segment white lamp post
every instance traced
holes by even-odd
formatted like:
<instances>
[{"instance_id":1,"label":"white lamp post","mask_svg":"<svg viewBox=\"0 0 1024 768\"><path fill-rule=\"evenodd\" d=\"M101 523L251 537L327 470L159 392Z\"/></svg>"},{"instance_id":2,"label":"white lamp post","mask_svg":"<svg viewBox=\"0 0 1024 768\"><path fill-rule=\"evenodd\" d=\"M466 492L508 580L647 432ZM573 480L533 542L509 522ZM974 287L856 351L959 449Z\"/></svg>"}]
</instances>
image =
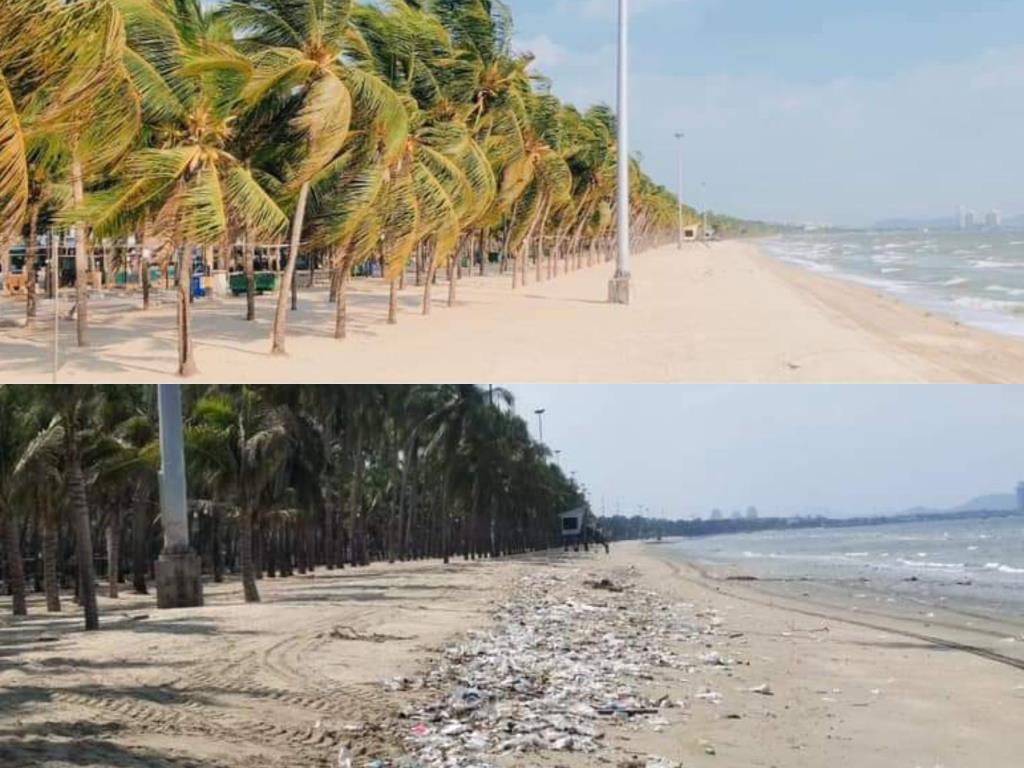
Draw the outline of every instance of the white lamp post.
<instances>
[{"instance_id":1,"label":"white lamp post","mask_svg":"<svg viewBox=\"0 0 1024 768\"><path fill-rule=\"evenodd\" d=\"M609 299L611 303L628 304L630 296L629 166L628 119L628 0L618 0L618 72L617 141L618 164L617 173L617 227L618 241L616 271L609 285Z\"/></svg>"},{"instance_id":2,"label":"white lamp post","mask_svg":"<svg viewBox=\"0 0 1024 768\"><path fill-rule=\"evenodd\" d=\"M181 394L180 384L158 385L159 435L161 462L159 481L161 516L164 534L163 549L156 566L157 603L159 608L189 607L203 605L200 558L190 549L187 512L187 493L184 452Z\"/></svg>"},{"instance_id":3,"label":"white lamp post","mask_svg":"<svg viewBox=\"0 0 1024 768\"><path fill-rule=\"evenodd\" d=\"M673 134L677 141L678 191L678 228L677 245L680 250L682 249L684 240L684 218L683 195L683 141L685 134L681 132Z\"/></svg>"}]
</instances>

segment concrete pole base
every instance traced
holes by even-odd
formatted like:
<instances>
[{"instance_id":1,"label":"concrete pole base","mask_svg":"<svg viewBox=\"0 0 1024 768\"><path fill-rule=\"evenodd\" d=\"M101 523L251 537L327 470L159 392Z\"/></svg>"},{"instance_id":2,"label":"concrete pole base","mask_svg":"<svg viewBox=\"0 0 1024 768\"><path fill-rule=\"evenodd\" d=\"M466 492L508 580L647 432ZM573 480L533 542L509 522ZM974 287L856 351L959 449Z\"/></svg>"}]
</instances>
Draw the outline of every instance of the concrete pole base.
<instances>
[{"instance_id":1,"label":"concrete pole base","mask_svg":"<svg viewBox=\"0 0 1024 768\"><path fill-rule=\"evenodd\" d=\"M608 299L609 303L629 305L630 301L630 275L617 275L610 280L608 286Z\"/></svg>"},{"instance_id":2,"label":"concrete pole base","mask_svg":"<svg viewBox=\"0 0 1024 768\"><path fill-rule=\"evenodd\" d=\"M193 552L161 554L156 564L157 605L159 609L203 606L203 595L201 577L201 558Z\"/></svg>"}]
</instances>

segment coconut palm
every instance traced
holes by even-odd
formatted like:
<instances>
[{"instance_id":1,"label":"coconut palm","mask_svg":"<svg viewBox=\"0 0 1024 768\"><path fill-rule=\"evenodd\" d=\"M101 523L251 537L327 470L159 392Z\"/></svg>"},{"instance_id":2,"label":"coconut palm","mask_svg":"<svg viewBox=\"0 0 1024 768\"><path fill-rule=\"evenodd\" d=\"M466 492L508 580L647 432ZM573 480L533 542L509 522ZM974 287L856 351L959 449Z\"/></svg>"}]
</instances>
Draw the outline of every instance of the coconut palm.
<instances>
[{"instance_id":1,"label":"coconut palm","mask_svg":"<svg viewBox=\"0 0 1024 768\"><path fill-rule=\"evenodd\" d=\"M177 257L178 375L189 375L197 371L191 341L190 300L193 248L222 243L229 231L244 230L258 237L271 237L284 231L288 223L280 208L243 161L228 151L246 79L227 64L245 69L245 61L231 46L231 30L223 20L204 9L199 0L155 0L143 4L123 0L130 49L125 56L134 86L140 94L155 146L137 149L126 158L123 183L97 194L92 205L92 222L98 232L120 231L151 216L149 232L163 239L166 248ZM213 72L210 62L214 57L224 66Z\"/></svg>"},{"instance_id":2,"label":"coconut palm","mask_svg":"<svg viewBox=\"0 0 1024 768\"><path fill-rule=\"evenodd\" d=\"M294 275L300 249L303 225L311 182L336 161L348 135L355 100L377 113L385 113L382 121L391 125L393 134L403 132L402 115L386 87L368 73L346 65L341 55L354 45L351 23L352 0L300 0L290 3L267 0L235 0L224 5L222 15L243 33L238 45L250 56L252 69L242 98L253 106L267 99L281 99L286 93L291 123L302 143L297 157L287 170L286 184L296 195L291 225L289 257L276 307L272 338L272 353L284 354L287 317L287 292L291 290L294 307Z\"/></svg>"}]
</instances>

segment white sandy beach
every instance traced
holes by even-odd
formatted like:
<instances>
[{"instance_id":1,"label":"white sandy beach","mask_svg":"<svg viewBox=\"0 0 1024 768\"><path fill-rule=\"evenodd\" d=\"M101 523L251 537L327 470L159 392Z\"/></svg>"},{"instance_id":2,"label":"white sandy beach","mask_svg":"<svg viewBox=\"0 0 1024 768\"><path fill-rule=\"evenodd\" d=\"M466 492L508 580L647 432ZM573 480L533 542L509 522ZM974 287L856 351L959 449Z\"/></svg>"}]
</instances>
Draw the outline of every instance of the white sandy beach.
<instances>
[{"instance_id":1,"label":"white sandy beach","mask_svg":"<svg viewBox=\"0 0 1024 768\"><path fill-rule=\"evenodd\" d=\"M262 581L263 604L245 605L236 581L207 586L207 606L157 612L150 598L131 596L102 601L103 631L85 634L69 608L63 618L48 618L34 600L28 618L14 621L0 598L0 763L6 766L194 766L335 765L340 746L350 745L361 767L402 753L404 736L419 727L414 712L432 692L388 690L386 679L423 676L436 662L438 650L476 628L493 626L492 613L523 579L556 579L575 590L567 603L592 612L621 597L587 587L584 579L607 578L640 594L659 595L708 628L669 649L691 662L620 682L674 703L650 719L597 718L603 746L594 752L559 751L497 758L497 764L546 766L643 765L652 754L685 766L800 766L1000 768L1017 765L1024 743L1019 721L1024 702L1024 657L997 635L1022 627L968 628L936 617L866 615L853 607L774 597L743 583L718 580L668 558L659 546L634 543L614 545L610 556L554 553L501 561L385 565ZM596 638L606 630L597 619L587 619ZM997 659L977 654L997 650ZM652 649L663 640L651 634Z\"/></svg>"},{"instance_id":2,"label":"white sandy beach","mask_svg":"<svg viewBox=\"0 0 1024 768\"><path fill-rule=\"evenodd\" d=\"M628 308L605 303L610 265L592 267L546 282L532 283L512 292L508 276L471 277L459 282L457 307L447 308L444 282L435 286L433 313L419 315L419 290L409 285L402 294L399 325L386 325L387 287L381 281L356 280L350 300L349 339L333 340L333 310L323 290L302 291L299 310L290 316L287 358L271 357L268 340L273 297L260 297L257 322L243 322L244 299L202 300L195 304L194 323L199 382L426 382L459 381L617 382L1024 382L1024 341L972 328L899 302L870 288L774 261L747 242L721 242L709 246L666 247L634 257L633 303ZM175 370L174 312L169 300L144 313L137 297L114 294L91 304L92 346L75 349L72 323L62 324L61 382L162 381ZM6 382L51 382L52 340L47 303L41 319L34 330L0 327L0 378ZM4 299L0 320L20 318L21 302Z\"/></svg>"}]
</instances>

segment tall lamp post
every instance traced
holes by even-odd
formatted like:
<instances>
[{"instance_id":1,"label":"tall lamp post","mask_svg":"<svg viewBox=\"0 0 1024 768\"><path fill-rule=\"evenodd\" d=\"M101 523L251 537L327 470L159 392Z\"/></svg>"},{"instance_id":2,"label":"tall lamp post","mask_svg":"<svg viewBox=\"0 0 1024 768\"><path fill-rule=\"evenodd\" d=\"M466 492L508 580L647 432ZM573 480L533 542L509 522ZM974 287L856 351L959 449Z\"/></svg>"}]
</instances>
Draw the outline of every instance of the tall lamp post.
<instances>
[{"instance_id":1,"label":"tall lamp post","mask_svg":"<svg viewBox=\"0 0 1024 768\"><path fill-rule=\"evenodd\" d=\"M684 239L684 217L683 194L683 141L685 134L681 132L676 132L674 136L677 141L678 196L678 230L677 243L678 249L682 250Z\"/></svg>"},{"instance_id":2,"label":"tall lamp post","mask_svg":"<svg viewBox=\"0 0 1024 768\"><path fill-rule=\"evenodd\" d=\"M181 386L176 384L160 385L158 389L159 435L161 458L159 481L161 516L164 534L163 549L156 565L157 604L159 608L193 607L203 604L200 557L190 548L187 512L187 494L184 453L181 396Z\"/></svg>"},{"instance_id":3,"label":"tall lamp post","mask_svg":"<svg viewBox=\"0 0 1024 768\"><path fill-rule=\"evenodd\" d=\"M539 441L542 445L544 441L543 436L543 414L547 411L543 408L537 408L534 412L537 417L538 423L539 437Z\"/></svg>"},{"instance_id":4,"label":"tall lamp post","mask_svg":"<svg viewBox=\"0 0 1024 768\"><path fill-rule=\"evenodd\" d=\"M617 230L618 240L616 270L609 284L609 303L628 304L630 299L630 242L629 201L629 153L628 130L628 0L618 0L618 93L617 116Z\"/></svg>"},{"instance_id":5,"label":"tall lamp post","mask_svg":"<svg viewBox=\"0 0 1024 768\"><path fill-rule=\"evenodd\" d=\"M701 192L703 212L703 236L705 240L709 239L708 224L708 202L707 198L706 181L701 181Z\"/></svg>"}]
</instances>

